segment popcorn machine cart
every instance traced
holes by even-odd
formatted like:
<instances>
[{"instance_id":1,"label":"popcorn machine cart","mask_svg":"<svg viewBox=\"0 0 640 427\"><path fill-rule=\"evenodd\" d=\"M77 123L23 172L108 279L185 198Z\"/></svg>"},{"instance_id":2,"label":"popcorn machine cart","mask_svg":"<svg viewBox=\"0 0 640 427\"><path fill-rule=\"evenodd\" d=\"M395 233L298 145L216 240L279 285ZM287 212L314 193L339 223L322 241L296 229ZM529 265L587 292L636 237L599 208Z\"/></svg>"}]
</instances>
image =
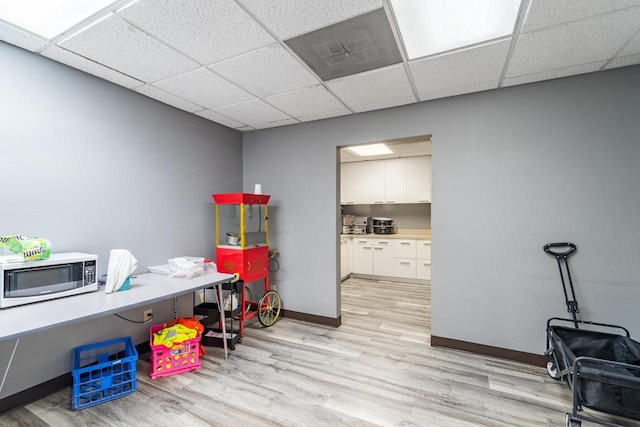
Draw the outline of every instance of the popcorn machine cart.
<instances>
[{"instance_id":1,"label":"popcorn machine cart","mask_svg":"<svg viewBox=\"0 0 640 427\"><path fill-rule=\"evenodd\" d=\"M244 321L257 316L260 323L266 327L273 325L278 319L281 308L281 298L275 290L269 289L268 209L269 195L242 193L212 194L216 207L216 262L218 271L228 273L235 274L241 282L239 323L240 327L240 337L244 336ZM250 301L250 293L246 284L260 280L264 281L263 296L257 301ZM221 230L223 221L227 224L225 230Z\"/></svg>"}]
</instances>

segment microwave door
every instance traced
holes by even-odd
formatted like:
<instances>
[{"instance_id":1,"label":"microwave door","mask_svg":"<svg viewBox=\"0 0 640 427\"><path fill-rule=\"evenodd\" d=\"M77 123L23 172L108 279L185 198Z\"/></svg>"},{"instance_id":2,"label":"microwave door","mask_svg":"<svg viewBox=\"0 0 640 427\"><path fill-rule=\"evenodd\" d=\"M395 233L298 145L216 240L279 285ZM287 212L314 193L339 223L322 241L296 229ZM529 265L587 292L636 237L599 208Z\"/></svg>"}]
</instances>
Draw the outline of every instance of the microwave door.
<instances>
[{"instance_id":1,"label":"microwave door","mask_svg":"<svg viewBox=\"0 0 640 427\"><path fill-rule=\"evenodd\" d=\"M34 269L15 270L5 273L5 284L5 297L25 297L58 293L73 289L78 288L83 286L82 263L74 263Z\"/></svg>"}]
</instances>

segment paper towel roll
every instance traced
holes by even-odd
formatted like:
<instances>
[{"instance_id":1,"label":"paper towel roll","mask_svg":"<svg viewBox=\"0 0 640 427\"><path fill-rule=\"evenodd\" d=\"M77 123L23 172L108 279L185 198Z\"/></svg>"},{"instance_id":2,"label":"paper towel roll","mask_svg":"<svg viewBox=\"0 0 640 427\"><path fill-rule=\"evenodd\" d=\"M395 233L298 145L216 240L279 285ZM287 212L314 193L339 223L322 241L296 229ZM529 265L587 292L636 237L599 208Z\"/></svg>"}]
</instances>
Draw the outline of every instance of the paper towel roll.
<instances>
[{"instance_id":1,"label":"paper towel roll","mask_svg":"<svg viewBox=\"0 0 640 427\"><path fill-rule=\"evenodd\" d=\"M255 184L254 190L254 194L262 194L262 185L260 184Z\"/></svg>"}]
</instances>

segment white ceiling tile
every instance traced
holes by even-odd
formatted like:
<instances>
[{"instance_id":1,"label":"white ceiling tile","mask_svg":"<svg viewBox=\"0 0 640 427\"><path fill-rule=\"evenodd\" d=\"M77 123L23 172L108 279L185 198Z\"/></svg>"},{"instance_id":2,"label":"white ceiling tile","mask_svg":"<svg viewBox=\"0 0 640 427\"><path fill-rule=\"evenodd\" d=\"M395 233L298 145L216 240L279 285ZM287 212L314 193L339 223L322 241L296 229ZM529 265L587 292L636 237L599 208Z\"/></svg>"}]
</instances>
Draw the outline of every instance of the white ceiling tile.
<instances>
[{"instance_id":1,"label":"white ceiling tile","mask_svg":"<svg viewBox=\"0 0 640 427\"><path fill-rule=\"evenodd\" d=\"M294 117L305 116L324 113L337 110L345 107L339 101L321 85L315 86L264 98L265 101Z\"/></svg>"},{"instance_id":2,"label":"white ceiling tile","mask_svg":"<svg viewBox=\"0 0 640 427\"><path fill-rule=\"evenodd\" d=\"M618 10L640 5L640 0L593 0L586 2L583 0L532 0L526 15L522 30L524 32L528 32L569 22L575 21Z\"/></svg>"},{"instance_id":3,"label":"white ceiling tile","mask_svg":"<svg viewBox=\"0 0 640 427\"><path fill-rule=\"evenodd\" d=\"M624 49L619 56L626 56L638 54L640 53L640 33L634 37Z\"/></svg>"},{"instance_id":4,"label":"white ceiling tile","mask_svg":"<svg viewBox=\"0 0 640 427\"><path fill-rule=\"evenodd\" d=\"M116 12L123 18L203 64L209 64L241 54L269 44L275 41L270 34L233 0L142 0Z\"/></svg>"},{"instance_id":5,"label":"white ceiling tile","mask_svg":"<svg viewBox=\"0 0 640 427\"><path fill-rule=\"evenodd\" d=\"M493 81L485 82L469 85L442 90L433 92L424 93L419 95L420 101L425 101L455 96L470 93L484 91L494 89L498 87L499 80L495 80Z\"/></svg>"},{"instance_id":6,"label":"white ceiling tile","mask_svg":"<svg viewBox=\"0 0 640 427\"><path fill-rule=\"evenodd\" d=\"M402 63L388 67L354 75L331 81L326 83L330 90L351 108L366 106L377 104L384 104L413 97L413 103L416 100Z\"/></svg>"},{"instance_id":7,"label":"white ceiling tile","mask_svg":"<svg viewBox=\"0 0 640 427\"><path fill-rule=\"evenodd\" d=\"M211 110L205 110L194 113L197 115L207 119L218 123L231 128L237 128L245 126L245 124L229 118Z\"/></svg>"},{"instance_id":8,"label":"white ceiling tile","mask_svg":"<svg viewBox=\"0 0 640 427\"><path fill-rule=\"evenodd\" d=\"M402 98L396 98L389 100L378 102L371 104L362 105L351 107L355 113L359 113L368 111L377 110L399 106L414 103L416 102L416 98L412 95L413 96Z\"/></svg>"},{"instance_id":9,"label":"white ceiling tile","mask_svg":"<svg viewBox=\"0 0 640 427\"><path fill-rule=\"evenodd\" d=\"M409 62L409 68L419 95L446 90L452 88L467 86L489 81L499 80L505 63L511 42L510 38L505 40L469 48L429 58Z\"/></svg>"},{"instance_id":10,"label":"white ceiling tile","mask_svg":"<svg viewBox=\"0 0 640 427\"><path fill-rule=\"evenodd\" d=\"M285 39L317 29L380 7L383 3L379 0L283 0L275 1L253 0L237 0L245 5L248 9L280 38Z\"/></svg>"},{"instance_id":11,"label":"white ceiling tile","mask_svg":"<svg viewBox=\"0 0 640 427\"><path fill-rule=\"evenodd\" d=\"M299 121L295 119L291 118L290 119L280 120L271 122L263 123L257 126L256 125L257 129L263 129L277 127L282 126L299 123Z\"/></svg>"},{"instance_id":12,"label":"white ceiling tile","mask_svg":"<svg viewBox=\"0 0 640 427\"><path fill-rule=\"evenodd\" d=\"M270 105L258 99L217 108L215 111L228 117L256 128L263 124L278 121L290 119L289 116Z\"/></svg>"},{"instance_id":13,"label":"white ceiling tile","mask_svg":"<svg viewBox=\"0 0 640 427\"><path fill-rule=\"evenodd\" d=\"M189 112L194 112L203 110L203 107L190 102L175 96L162 90L150 85L144 85L133 89L137 92L166 104L170 105Z\"/></svg>"},{"instance_id":14,"label":"white ceiling tile","mask_svg":"<svg viewBox=\"0 0 640 427\"><path fill-rule=\"evenodd\" d=\"M615 58L604 67L607 69L616 68L640 64L640 54L635 54L637 55L632 55L620 57Z\"/></svg>"},{"instance_id":15,"label":"white ceiling tile","mask_svg":"<svg viewBox=\"0 0 640 427\"><path fill-rule=\"evenodd\" d=\"M598 71L605 63L605 61L601 61L593 63L586 64L554 70L546 71L545 72L510 78L506 78L503 82L502 87L505 87L535 82L539 81L559 78Z\"/></svg>"},{"instance_id":16,"label":"white ceiling tile","mask_svg":"<svg viewBox=\"0 0 640 427\"><path fill-rule=\"evenodd\" d=\"M524 34L519 36L505 77L512 77L595 62L611 58L637 31L640 20L640 8L635 8L566 24L551 28Z\"/></svg>"},{"instance_id":17,"label":"white ceiling tile","mask_svg":"<svg viewBox=\"0 0 640 427\"><path fill-rule=\"evenodd\" d=\"M211 109L248 100L255 98L245 91L205 68L201 68L190 72L155 83L154 85L166 91L195 103Z\"/></svg>"},{"instance_id":18,"label":"white ceiling tile","mask_svg":"<svg viewBox=\"0 0 640 427\"><path fill-rule=\"evenodd\" d=\"M250 126L243 126L235 129L242 132L254 130L256 129Z\"/></svg>"},{"instance_id":19,"label":"white ceiling tile","mask_svg":"<svg viewBox=\"0 0 640 427\"><path fill-rule=\"evenodd\" d=\"M39 38L14 28L1 22L0 23L0 40L30 51L34 52L44 47L48 44L48 41Z\"/></svg>"},{"instance_id":20,"label":"white ceiling tile","mask_svg":"<svg viewBox=\"0 0 640 427\"><path fill-rule=\"evenodd\" d=\"M325 119L335 117L352 114L351 111L343 107L343 108L338 110L322 113L305 116L296 116L297 119L303 122L307 122L312 121Z\"/></svg>"},{"instance_id":21,"label":"white ceiling tile","mask_svg":"<svg viewBox=\"0 0 640 427\"><path fill-rule=\"evenodd\" d=\"M147 82L151 82L159 80L197 68L198 64L134 27L113 14L63 41L59 45L66 49L140 80Z\"/></svg>"},{"instance_id":22,"label":"white ceiling tile","mask_svg":"<svg viewBox=\"0 0 640 427\"><path fill-rule=\"evenodd\" d=\"M276 44L212 65L210 68L235 83L257 96L262 97L290 91L317 84L318 80L287 51L281 45Z\"/></svg>"},{"instance_id":23,"label":"white ceiling tile","mask_svg":"<svg viewBox=\"0 0 640 427\"><path fill-rule=\"evenodd\" d=\"M144 83L114 70L103 66L97 63L83 57L75 54L57 46L51 46L40 53L44 56L77 69L128 88L133 88L143 85Z\"/></svg>"}]
</instances>

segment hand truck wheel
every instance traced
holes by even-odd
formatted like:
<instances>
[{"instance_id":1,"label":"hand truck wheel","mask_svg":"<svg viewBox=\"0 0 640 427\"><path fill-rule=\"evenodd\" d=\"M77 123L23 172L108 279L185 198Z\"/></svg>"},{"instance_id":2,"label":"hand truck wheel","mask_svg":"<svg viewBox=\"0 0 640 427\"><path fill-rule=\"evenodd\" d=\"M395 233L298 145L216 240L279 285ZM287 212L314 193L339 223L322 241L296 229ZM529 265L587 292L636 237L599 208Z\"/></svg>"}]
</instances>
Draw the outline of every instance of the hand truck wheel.
<instances>
[{"instance_id":1,"label":"hand truck wheel","mask_svg":"<svg viewBox=\"0 0 640 427\"><path fill-rule=\"evenodd\" d=\"M569 415L568 412L565 417L565 423L566 427L581 427L581 420L577 420L572 417L570 413Z\"/></svg>"},{"instance_id":2,"label":"hand truck wheel","mask_svg":"<svg viewBox=\"0 0 640 427\"><path fill-rule=\"evenodd\" d=\"M282 305L280 296L275 290L268 290L260 299L257 305L259 322L265 327L273 326L278 319Z\"/></svg>"},{"instance_id":3,"label":"hand truck wheel","mask_svg":"<svg viewBox=\"0 0 640 427\"><path fill-rule=\"evenodd\" d=\"M549 376L554 379L556 380L560 380L562 378L559 374L558 369L556 364L553 360L549 360L546 365L547 371Z\"/></svg>"}]
</instances>

